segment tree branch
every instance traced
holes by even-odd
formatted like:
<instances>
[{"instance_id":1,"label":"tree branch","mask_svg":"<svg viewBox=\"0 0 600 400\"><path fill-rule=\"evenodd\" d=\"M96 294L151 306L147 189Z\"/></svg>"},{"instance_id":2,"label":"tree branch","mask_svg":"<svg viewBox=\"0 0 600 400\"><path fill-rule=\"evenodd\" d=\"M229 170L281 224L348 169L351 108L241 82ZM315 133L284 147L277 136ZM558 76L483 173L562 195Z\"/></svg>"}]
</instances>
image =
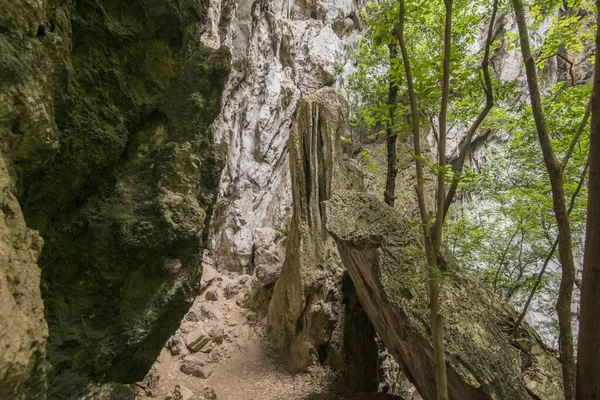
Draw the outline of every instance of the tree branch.
<instances>
[{"instance_id":1,"label":"tree branch","mask_svg":"<svg viewBox=\"0 0 600 400\"><path fill-rule=\"evenodd\" d=\"M569 160L573 153L574 149L587 125L587 123L591 114L591 98L583 118L579 125L577 130L574 136L566 153L565 154L561 165L563 170L565 169L569 161Z\"/></svg>"},{"instance_id":2,"label":"tree branch","mask_svg":"<svg viewBox=\"0 0 600 400\"><path fill-rule=\"evenodd\" d=\"M512 331L512 336L515 337L518 329L524 318L528 310L532 300L542 280L548 265L555 253L559 242L559 237L557 236L552 245L549 252L545 258L543 266L538 275L522 311L519 316ZM589 160L588 160L580 177L577 188L571 197L568 212L569 216L574 207L577 195L578 195L585 181L589 165Z\"/></svg>"},{"instance_id":3,"label":"tree branch","mask_svg":"<svg viewBox=\"0 0 600 400\"><path fill-rule=\"evenodd\" d=\"M482 85L486 98L486 103L483 109L480 113L467 132L460 146L459 155L457 160L453 167L453 176L452 181L444 202L444 211L441 220L443 224L450 206L454 199L459 183L467 154L474 134L485 119L492 108L494 103L493 90L490 73L489 66L490 51L493 40L493 34L494 24L498 8L498 0L494 0L492 8L492 12L487 35L483 59L481 66L484 81Z\"/></svg>"}]
</instances>

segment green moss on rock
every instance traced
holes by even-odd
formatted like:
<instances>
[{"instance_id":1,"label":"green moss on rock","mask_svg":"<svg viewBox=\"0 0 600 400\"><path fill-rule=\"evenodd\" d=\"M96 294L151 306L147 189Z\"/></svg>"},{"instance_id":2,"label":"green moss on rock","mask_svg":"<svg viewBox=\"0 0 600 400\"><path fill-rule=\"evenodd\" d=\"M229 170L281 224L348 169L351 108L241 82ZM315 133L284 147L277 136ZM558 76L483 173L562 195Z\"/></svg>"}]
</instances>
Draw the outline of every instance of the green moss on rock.
<instances>
[{"instance_id":1,"label":"green moss on rock","mask_svg":"<svg viewBox=\"0 0 600 400\"><path fill-rule=\"evenodd\" d=\"M210 126L220 109L221 96L229 71L230 57L227 49L212 50L201 45L198 38L205 27L207 1L186 0L143 0L132 2L113 0L52 1L33 3L17 0L0 0L0 92L0 150L5 159L29 227L39 230L46 243L39 261L42 272L42 292L49 329L48 359L52 367L49 378L49 398L73 398L86 391L91 382L115 381L125 383L142 379L170 334L175 330L195 294L201 273L200 258L205 240L205 218L210 215L222 164L223 153L213 142Z\"/></svg>"},{"instance_id":2,"label":"green moss on rock","mask_svg":"<svg viewBox=\"0 0 600 400\"><path fill-rule=\"evenodd\" d=\"M426 264L423 254L423 238L418 225L408 223L393 209L372 196L346 191L334 192L326 207L327 229L335 239L343 261L353 281L362 305L381 338L424 398L435 398L435 372L428 303ZM444 337L447 365L449 396L454 399L469 400L539 399L562 399L562 379L559 361L544 347L540 338L527 324L523 324L522 337L527 346L516 346L509 332L518 315L511 307L488 291L472 277L457 268L450 254L443 253L440 258L444 263L444 276L441 282L441 306L444 319ZM521 363L530 357L532 362Z\"/></svg>"}]
</instances>

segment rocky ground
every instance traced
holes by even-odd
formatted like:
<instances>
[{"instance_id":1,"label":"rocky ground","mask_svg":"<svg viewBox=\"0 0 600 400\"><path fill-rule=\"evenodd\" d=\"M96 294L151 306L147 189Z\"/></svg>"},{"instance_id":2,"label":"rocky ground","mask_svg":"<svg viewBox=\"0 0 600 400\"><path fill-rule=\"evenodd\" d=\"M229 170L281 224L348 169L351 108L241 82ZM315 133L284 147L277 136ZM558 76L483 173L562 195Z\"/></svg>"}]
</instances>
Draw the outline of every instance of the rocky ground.
<instances>
[{"instance_id":1,"label":"rocky ground","mask_svg":"<svg viewBox=\"0 0 600 400\"><path fill-rule=\"evenodd\" d=\"M267 232L266 247L271 244L271 252L267 249L263 252L272 263L261 264L259 259L253 276L217 272L209 258L205 257L201 294L196 300L175 334L167 342L155 364L144 380L136 385L139 399L185 399L189 400L216 399L274 399L341 398L336 392L338 376L329 368L322 366L311 367L307 373L290 374L270 351L264 334L266 314L248 309L246 304L271 281L270 275L277 275L280 266L276 248L272 247L275 232Z\"/></svg>"},{"instance_id":2,"label":"rocky ground","mask_svg":"<svg viewBox=\"0 0 600 400\"><path fill-rule=\"evenodd\" d=\"M269 228L257 228L254 232L255 243L253 251L250 274L221 271L208 254L204 255L201 291L176 332L166 343L154 365L144 380L135 385L138 400L207 400L211 399L228 400L246 399L269 400L342 400L348 398L355 400L402 399L402 397L382 394L359 394L349 393L347 378L327 365L310 366L304 373L290 374L277 356L272 352L265 333L267 308L275 283L279 277L285 255L286 237ZM404 395L408 399L417 399L415 391L394 383L390 389L390 382L398 382L398 367L384 350L380 359L381 390Z\"/></svg>"}]
</instances>

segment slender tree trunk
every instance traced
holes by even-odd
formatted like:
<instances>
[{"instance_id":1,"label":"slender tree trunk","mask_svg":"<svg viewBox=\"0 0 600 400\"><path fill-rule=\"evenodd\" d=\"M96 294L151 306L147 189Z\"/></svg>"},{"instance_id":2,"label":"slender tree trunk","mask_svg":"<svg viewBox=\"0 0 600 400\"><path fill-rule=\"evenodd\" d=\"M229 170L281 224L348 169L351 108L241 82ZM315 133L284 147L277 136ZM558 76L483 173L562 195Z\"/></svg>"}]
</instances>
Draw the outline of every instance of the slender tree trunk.
<instances>
[{"instance_id":1,"label":"slender tree trunk","mask_svg":"<svg viewBox=\"0 0 600 400\"><path fill-rule=\"evenodd\" d=\"M395 121L395 112L397 100L398 89L397 85L395 85L390 76L387 103L390 107L390 119L387 125L387 167L386 188L384 194L384 201L390 206L394 207L395 197L395 182L398 171L397 164L397 151L396 147L397 139L397 134L393 132L393 128ZM396 43L390 43L388 46L390 54L390 65L392 59L397 58L398 54Z\"/></svg>"},{"instance_id":2,"label":"slender tree trunk","mask_svg":"<svg viewBox=\"0 0 600 400\"><path fill-rule=\"evenodd\" d=\"M483 75L483 88L486 99L485 106L472 124L459 147L459 156L457 161L453 167L453 178L444 202L444 210L443 217L445 218L450 206L454 199L462 173L467 153L473 136L492 108L494 103L493 90L489 68L489 62L491 46L493 39L493 30L498 8L498 0L494 0L493 3L491 17L489 25L481 68Z\"/></svg>"},{"instance_id":3,"label":"slender tree trunk","mask_svg":"<svg viewBox=\"0 0 600 400\"><path fill-rule=\"evenodd\" d=\"M581 293L580 324L578 342L577 393L577 400L595 400L600 399L600 260L600 118L600 62L596 58L595 67L594 85L592 97L592 112L591 135L589 154L589 168L588 201L586 234L583 275ZM600 31L596 33L596 49L600 49ZM600 28L600 13L597 13L597 27ZM596 5L600 11L600 0L596 0Z\"/></svg>"},{"instance_id":4,"label":"slender tree trunk","mask_svg":"<svg viewBox=\"0 0 600 400\"><path fill-rule=\"evenodd\" d=\"M543 111L535 64L530 47L528 30L522 0L512 0L518 25L522 55L524 60L533 114L543 157L550 180L552 191L554 213L556 218L559 236L558 250L562 269L562 274L558 299L556 307L559 320L559 339L565 397L566 400L573 400L575 396L575 366L572 331L571 326L571 304L575 273L571 242L571 232L570 223L565 204L562 166L554 154Z\"/></svg>"},{"instance_id":5,"label":"slender tree trunk","mask_svg":"<svg viewBox=\"0 0 600 400\"><path fill-rule=\"evenodd\" d=\"M436 376L437 396L438 400L448 400L447 376L443 332L443 319L440 306L440 284L441 276L437 263L438 255L441 248L444 213L445 191L445 175L443 171L446 164L447 111L449 98L449 86L451 51L452 25L452 0L444 0L446 11L445 19L443 73L441 106L439 116L438 161L436 222L433 227L434 231L433 243L430 249L429 273L430 313L436 369Z\"/></svg>"},{"instance_id":6,"label":"slender tree trunk","mask_svg":"<svg viewBox=\"0 0 600 400\"><path fill-rule=\"evenodd\" d=\"M396 37L400 45L407 82L411 112L411 128L413 135L414 149L416 157L415 161L417 176L416 188L417 196L424 234L428 268L428 282L430 298L429 304L436 378L437 400L448 400L447 376L443 335L443 319L441 314L440 297L440 279L437 264L437 257L441 243L441 234L443 222L445 194L445 182L443 173L438 174L437 211L437 217L440 223L431 227L427 210L425 204L423 183L424 179L421 158L419 115L417 98L414 89L411 68L404 36L405 5L404 0L398 0L400 8L399 23L395 30ZM446 11L443 84L441 109L439 123L438 154L440 167L445 166L446 158L445 154L446 132L446 116L449 93L449 79L450 69L452 0L445 0Z\"/></svg>"},{"instance_id":7,"label":"slender tree trunk","mask_svg":"<svg viewBox=\"0 0 600 400\"><path fill-rule=\"evenodd\" d=\"M442 85L442 95L439 119L438 159L439 168L437 178L437 207L434 242L434 248L436 259L441 246L445 204L445 175L442 171L446 165L446 147L447 125L447 111L449 99L449 85L451 53L452 21L452 14L453 0L444 0L446 10L445 19L444 46L443 78Z\"/></svg>"},{"instance_id":8,"label":"slender tree trunk","mask_svg":"<svg viewBox=\"0 0 600 400\"><path fill-rule=\"evenodd\" d=\"M399 43L405 71L407 88L411 112L411 130L413 137L414 152L416 156L415 160L416 174L416 182L415 187L424 235L426 248L427 251L431 243L431 239L429 223L429 217L425 203L424 196L424 182L423 163L421 160L421 149L419 119L418 103L414 87L410 62L404 36L405 3L404 0L398 0L399 6L399 22L395 29L395 35Z\"/></svg>"},{"instance_id":9,"label":"slender tree trunk","mask_svg":"<svg viewBox=\"0 0 600 400\"><path fill-rule=\"evenodd\" d=\"M516 337L517 331L525 316L544 275L547 267L553 256L557 248L559 241L559 237L557 237L544 261L542 268L537 277L533 287L523 308L516 322L512 332L513 337ZM576 199L584 183L587 173L589 165L589 158L582 172L576 189L571 198L568 211L567 212L569 216L574 207Z\"/></svg>"}]
</instances>

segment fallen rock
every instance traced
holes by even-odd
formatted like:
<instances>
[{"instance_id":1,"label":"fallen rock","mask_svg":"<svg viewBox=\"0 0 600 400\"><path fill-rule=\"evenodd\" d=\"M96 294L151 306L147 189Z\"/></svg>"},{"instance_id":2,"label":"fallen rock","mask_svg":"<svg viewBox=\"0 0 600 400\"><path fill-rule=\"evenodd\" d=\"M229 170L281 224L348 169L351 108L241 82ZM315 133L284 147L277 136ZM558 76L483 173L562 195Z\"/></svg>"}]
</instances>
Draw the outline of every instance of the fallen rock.
<instances>
[{"instance_id":1,"label":"fallen rock","mask_svg":"<svg viewBox=\"0 0 600 400\"><path fill-rule=\"evenodd\" d=\"M210 329L209 335L212 339L214 342L219 344L223 341L226 336L226 334L223 327L221 326L215 326Z\"/></svg>"},{"instance_id":2,"label":"fallen rock","mask_svg":"<svg viewBox=\"0 0 600 400\"><path fill-rule=\"evenodd\" d=\"M200 292L207 288L210 284L217 276L217 272L214 267L214 263L210 257L206 255L206 251L203 260L203 270L200 285Z\"/></svg>"},{"instance_id":3,"label":"fallen rock","mask_svg":"<svg viewBox=\"0 0 600 400\"><path fill-rule=\"evenodd\" d=\"M180 370L184 373L188 375L204 379L206 379L210 376L212 372L212 368L203 364L203 363L199 361L187 360L183 360L180 365Z\"/></svg>"},{"instance_id":4,"label":"fallen rock","mask_svg":"<svg viewBox=\"0 0 600 400\"><path fill-rule=\"evenodd\" d=\"M222 352L221 348L215 348L209 355L209 361L213 363L218 363L222 361L224 357L223 350Z\"/></svg>"},{"instance_id":5,"label":"fallen rock","mask_svg":"<svg viewBox=\"0 0 600 400\"><path fill-rule=\"evenodd\" d=\"M239 284L235 281L232 281L227 284L224 290L224 294L226 299L230 299L234 297L240 292L241 288Z\"/></svg>"},{"instance_id":6,"label":"fallen rock","mask_svg":"<svg viewBox=\"0 0 600 400\"><path fill-rule=\"evenodd\" d=\"M166 346L171 352L172 355L183 355L187 354L186 344L185 343L183 339L179 334L175 334L167 341Z\"/></svg>"},{"instance_id":7,"label":"fallen rock","mask_svg":"<svg viewBox=\"0 0 600 400\"><path fill-rule=\"evenodd\" d=\"M335 239L343 261L350 274L360 301L386 347L409 376L424 399L435 399L435 372L428 304L426 266L419 250L423 248L422 233L418 226L408 223L394 210L375 197L350 191L338 191L325 204L327 228ZM550 399L563 399L560 362L545 349L540 338L527 324L523 324L519 336L527 342L526 346L514 346L509 333L517 315L511 307L485 289L478 281L460 270L448 253L444 252L440 256L444 261L445 272L441 287L441 297L449 392L450 398L464 400L509 399L513 400ZM532 362L522 370L521 357L528 357ZM528 348L531 354L524 354L520 348Z\"/></svg>"},{"instance_id":8,"label":"fallen rock","mask_svg":"<svg viewBox=\"0 0 600 400\"><path fill-rule=\"evenodd\" d=\"M176 385L174 389L171 394L170 394L165 397L165 400L192 400L194 399L194 395L193 391L182 385Z\"/></svg>"},{"instance_id":9,"label":"fallen rock","mask_svg":"<svg viewBox=\"0 0 600 400\"><path fill-rule=\"evenodd\" d=\"M218 291L216 288L211 290L206 291L205 298L208 301L217 301L219 296L218 295Z\"/></svg>"},{"instance_id":10,"label":"fallen rock","mask_svg":"<svg viewBox=\"0 0 600 400\"><path fill-rule=\"evenodd\" d=\"M268 250L258 249L256 253L255 264L255 271L254 273L259 283L264 286L275 283L278 279L280 275L282 266L282 262L277 255Z\"/></svg>"},{"instance_id":11,"label":"fallen rock","mask_svg":"<svg viewBox=\"0 0 600 400\"><path fill-rule=\"evenodd\" d=\"M199 322L200 320L200 319L197 314L193 311L189 311L184 318L184 320L192 322Z\"/></svg>"},{"instance_id":12,"label":"fallen rock","mask_svg":"<svg viewBox=\"0 0 600 400\"><path fill-rule=\"evenodd\" d=\"M202 347L200 350L203 353L210 353L216 346L216 344L212 341Z\"/></svg>"},{"instance_id":13,"label":"fallen rock","mask_svg":"<svg viewBox=\"0 0 600 400\"><path fill-rule=\"evenodd\" d=\"M197 352L203 349L204 347L212 342L211 338L202 327L198 327L187 335L186 341L187 343L187 347L194 352Z\"/></svg>"},{"instance_id":14,"label":"fallen rock","mask_svg":"<svg viewBox=\"0 0 600 400\"><path fill-rule=\"evenodd\" d=\"M206 387L203 392L203 396L205 400L216 400L217 398L217 396L214 390L215 389L210 388Z\"/></svg>"},{"instance_id":15,"label":"fallen rock","mask_svg":"<svg viewBox=\"0 0 600 400\"><path fill-rule=\"evenodd\" d=\"M243 293L243 297L249 297L248 292L252 293L251 292L252 276L248 275L241 275L230 282L226 285L224 292L226 298L231 299L238 295L238 294Z\"/></svg>"},{"instance_id":16,"label":"fallen rock","mask_svg":"<svg viewBox=\"0 0 600 400\"><path fill-rule=\"evenodd\" d=\"M274 283L279 279L285 255L285 241L281 240L277 242L277 232L271 228L257 228L255 232L251 266L253 273L251 288L238 300L238 304L243 307L246 307L265 312L269 302L272 296Z\"/></svg>"},{"instance_id":17,"label":"fallen rock","mask_svg":"<svg viewBox=\"0 0 600 400\"><path fill-rule=\"evenodd\" d=\"M253 242L255 249L268 249L271 245L276 239L277 234L275 229L267 227L261 228L255 228L253 235Z\"/></svg>"},{"instance_id":18,"label":"fallen rock","mask_svg":"<svg viewBox=\"0 0 600 400\"><path fill-rule=\"evenodd\" d=\"M200 318L203 322L207 322L213 320L219 321L223 319L223 315L214 304L210 303L201 303L199 310L200 314Z\"/></svg>"},{"instance_id":19,"label":"fallen rock","mask_svg":"<svg viewBox=\"0 0 600 400\"><path fill-rule=\"evenodd\" d=\"M240 286L239 294L237 294L236 303L239 307L246 307L247 302L252 297L253 289L256 285L257 278L253 276Z\"/></svg>"}]
</instances>

